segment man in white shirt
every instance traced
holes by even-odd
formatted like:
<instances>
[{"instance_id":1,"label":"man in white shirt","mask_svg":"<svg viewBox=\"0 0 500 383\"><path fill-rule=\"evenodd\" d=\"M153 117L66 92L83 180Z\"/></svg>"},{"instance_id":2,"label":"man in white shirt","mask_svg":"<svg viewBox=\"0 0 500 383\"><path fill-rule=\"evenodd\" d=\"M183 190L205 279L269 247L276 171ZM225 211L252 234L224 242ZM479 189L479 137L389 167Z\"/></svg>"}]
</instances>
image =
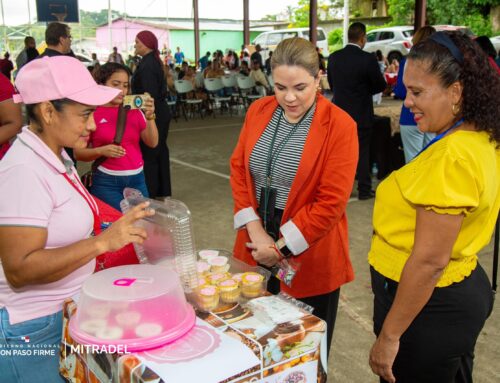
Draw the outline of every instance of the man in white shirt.
<instances>
[{"instance_id":1,"label":"man in white shirt","mask_svg":"<svg viewBox=\"0 0 500 383\"><path fill-rule=\"evenodd\" d=\"M113 47L113 53L110 54L108 58L108 62L112 62L122 64L123 66L124 62L123 59L120 53L118 53L117 48L118 47Z\"/></svg>"}]
</instances>

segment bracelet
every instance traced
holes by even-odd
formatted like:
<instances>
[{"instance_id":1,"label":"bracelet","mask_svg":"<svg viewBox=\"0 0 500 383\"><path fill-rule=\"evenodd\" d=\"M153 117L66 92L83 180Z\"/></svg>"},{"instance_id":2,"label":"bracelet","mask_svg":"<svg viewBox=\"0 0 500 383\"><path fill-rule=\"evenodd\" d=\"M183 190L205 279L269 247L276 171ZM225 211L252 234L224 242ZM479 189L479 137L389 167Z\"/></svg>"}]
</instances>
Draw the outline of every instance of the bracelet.
<instances>
[{"instance_id":1,"label":"bracelet","mask_svg":"<svg viewBox=\"0 0 500 383\"><path fill-rule=\"evenodd\" d=\"M150 121L150 120L154 120L156 119L156 115L154 112L150 117L146 117L146 119Z\"/></svg>"},{"instance_id":2,"label":"bracelet","mask_svg":"<svg viewBox=\"0 0 500 383\"><path fill-rule=\"evenodd\" d=\"M268 247L272 249L277 253L278 257L278 260L282 261L281 260L283 259L283 255L282 254L276 246L275 244L272 245Z\"/></svg>"}]
</instances>

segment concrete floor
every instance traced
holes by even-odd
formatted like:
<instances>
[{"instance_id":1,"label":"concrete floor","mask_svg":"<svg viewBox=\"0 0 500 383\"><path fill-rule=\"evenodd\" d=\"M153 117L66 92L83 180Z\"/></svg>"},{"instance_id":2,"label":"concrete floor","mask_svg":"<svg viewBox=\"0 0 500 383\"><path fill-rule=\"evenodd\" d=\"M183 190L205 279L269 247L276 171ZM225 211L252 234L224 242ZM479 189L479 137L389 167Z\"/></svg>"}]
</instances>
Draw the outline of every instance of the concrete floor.
<instances>
[{"instance_id":1,"label":"concrete floor","mask_svg":"<svg viewBox=\"0 0 500 383\"><path fill-rule=\"evenodd\" d=\"M217 248L232 249L235 234L232 227L232 200L229 182L229 158L236 143L244 117L240 115L236 117L207 117L203 120L197 118L186 123L183 119L171 123L168 141L171 155L173 198L181 200L186 203L192 213L197 248ZM348 206L351 257L356 274L356 280L341 289L341 297L328 371L330 382L350 382L361 383L378 382L377 378L373 375L367 363L369 350L374 340L371 317L372 303L368 267L366 259L370 242L373 200L361 201L353 197ZM476 383L500 383L500 305L498 301L494 310L478 340L474 375ZM481 263L490 276L491 270L493 247L491 243L480 255Z\"/></svg>"}]
</instances>

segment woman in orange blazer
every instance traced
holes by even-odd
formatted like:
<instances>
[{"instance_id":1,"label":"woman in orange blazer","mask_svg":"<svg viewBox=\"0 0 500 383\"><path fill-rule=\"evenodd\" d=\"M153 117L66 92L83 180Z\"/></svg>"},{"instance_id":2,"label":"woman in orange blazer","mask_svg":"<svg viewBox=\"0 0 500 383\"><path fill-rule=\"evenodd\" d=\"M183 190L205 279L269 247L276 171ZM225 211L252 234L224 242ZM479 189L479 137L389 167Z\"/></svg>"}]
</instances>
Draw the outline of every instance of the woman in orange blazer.
<instances>
[{"instance_id":1,"label":"woman in orange blazer","mask_svg":"<svg viewBox=\"0 0 500 383\"><path fill-rule=\"evenodd\" d=\"M275 294L281 290L313 306L315 315L325 320L328 326L328 351L330 347L337 310L340 286L352 280L354 276L349 256L347 216L345 210L353 185L358 155L356 124L348 114L317 93L319 82L319 65L315 48L309 41L298 38L282 40L272 55L272 70L275 87L275 96L266 97L254 102L249 109L236 147L231 158L231 185L235 204L234 226L238 231L234 249L235 257L249 264L273 267L283 258L292 256L300 267L290 287L272 277L267 289Z\"/></svg>"}]
</instances>

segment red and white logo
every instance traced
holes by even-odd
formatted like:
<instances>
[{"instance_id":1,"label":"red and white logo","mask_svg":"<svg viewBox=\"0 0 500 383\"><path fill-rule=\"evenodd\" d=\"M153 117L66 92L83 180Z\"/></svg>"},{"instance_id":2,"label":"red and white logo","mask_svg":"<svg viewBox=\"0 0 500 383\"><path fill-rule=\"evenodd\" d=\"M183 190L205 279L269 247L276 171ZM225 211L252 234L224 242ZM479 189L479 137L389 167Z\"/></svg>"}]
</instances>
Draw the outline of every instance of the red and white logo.
<instances>
[{"instance_id":1,"label":"red and white logo","mask_svg":"<svg viewBox=\"0 0 500 383\"><path fill-rule=\"evenodd\" d=\"M22 341L23 339L25 343L29 343L30 341L30 340L29 336L25 336L21 337Z\"/></svg>"}]
</instances>

